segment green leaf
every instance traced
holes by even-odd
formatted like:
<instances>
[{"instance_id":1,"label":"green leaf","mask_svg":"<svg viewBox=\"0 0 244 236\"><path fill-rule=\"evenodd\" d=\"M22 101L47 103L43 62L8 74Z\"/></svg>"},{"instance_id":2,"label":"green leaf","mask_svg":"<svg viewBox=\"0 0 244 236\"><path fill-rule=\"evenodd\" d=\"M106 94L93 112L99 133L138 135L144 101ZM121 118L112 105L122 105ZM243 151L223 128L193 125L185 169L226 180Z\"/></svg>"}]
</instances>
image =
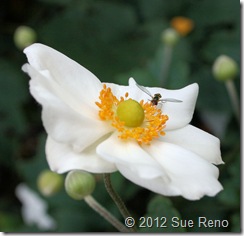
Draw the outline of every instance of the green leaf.
<instances>
[{"instance_id":1,"label":"green leaf","mask_svg":"<svg viewBox=\"0 0 244 236\"><path fill-rule=\"evenodd\" d=\"M223 30L221 31L217 31L212 34L209 38L207 43L202 47L201 52L204 58L206 58L209 62L213 62L218 56L223 55L227 55L232 58L239 63L240 61L240 37L239 32L228 30Z\"/></svg>"},{"instance_id":2,"label":"green leaf","mask_svg":"<svg viewBox=\"0 0 244 236\"><path fill-rule=\"evenodd\" d=\"M162 196L156 196L149 202L148 207L147 214L143 217L140 218L137 226L138 226L140 232L183 232L185 231L184 227L180 227L173 221L179 221L181 218L179 213L174 207L170 199Z\"/></svg>"},{"instance_id":3,"label":"green leaf","mask_svg":"<svg viewBox=\"0 0 244 236\"><path fill-rule=\"evenodd\" d=\"M241 231L241 223L240 214L239 212L234 214L231 216L231 222L232 224L231 229L232 227L231 232L236 232L240 233Z\"/></svg>"},{"instance_id":4,"label":"green leaf","mask_svg":"<svg viewBox=\"0 0 244 236\"><path fill-rule=\"evenodd\" d=\"M1 90L0 97L0 132L4 132L8 129L16 132L20 132L24 130L26 125L24 115L21 108L26 100L28 92L28 86L25 87L25 85L23 82L24 74L19 67L15 67L11 61L4 60L0 59L0 86Z\"/></svg>"},{"instance_id":5,"label":"green leaf","mask_svg":"<svg viewBox=\"0 0 244 236\"><path fill-rule=\"evenodd\" d=\"M46 135L47 134L41 134L38 139L38 143L37 152L35 156L33 156L31 160L18 160L16 167L20 175L24 180L24 181L28 183L31 188L36 189L37 189L36 181L38 176L42 170L47 169L49 168L47 163L45 151Z\"/></svg>"},{"instance_id":6,"label":"green leaf","mask_svg":"<svg viewBox=\"0 0 244 236\"><path fill-rule=\"evenodd\" d=\"M192 81L197 82L199 85L199 93L197 103L196 105L199 110L213 111L217 111L222 112L227 114L231 114L233 112L232 109L229 97L225 86L224 83L219 82L215 80L212 74L211 68L209 67L203 66L197 70L191 77Z\"/></svg>"},{"instance_id":7,"label":"green leaf","mask_svg":"<svg viewBox=\"0 0 244 236\"><path fill-rule=\"evenodd\" d=\"M232 22L238 22L240 18L240 2L235 0L234 1L226 0L215 0L210 2L209 0L202 0L200 1L192 1L192 5L189 5L188 16L193 19L197 28L200 28L204 26L217 24L221 23Z\"/></svg>"}]
</instances>

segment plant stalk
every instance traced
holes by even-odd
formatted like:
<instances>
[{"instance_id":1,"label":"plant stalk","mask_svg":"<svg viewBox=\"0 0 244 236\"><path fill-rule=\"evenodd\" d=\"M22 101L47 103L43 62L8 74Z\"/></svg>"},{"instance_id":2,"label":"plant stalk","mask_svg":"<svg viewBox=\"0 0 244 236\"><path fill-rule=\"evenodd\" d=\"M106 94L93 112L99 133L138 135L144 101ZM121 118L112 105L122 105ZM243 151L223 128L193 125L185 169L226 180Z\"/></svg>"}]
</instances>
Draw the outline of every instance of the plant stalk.
<instances>
[{"instance_id":1,"label":"plant stalk","mask_svg":"<svg viewBox=\"0 0 244 236\"><path fill-rule=\"evenodd\" d=\"M123 201L114 189L111 182L110 176L111 175L106 173L102 176L104 177L104 181L106 189L110 196L113 200L118 208L120 212L124 218L125 220L127 217L131 217L131 215L128 210ZM136 231L135 227L131 228L131 230L135 232Z\"/></svg>"},{"instance_id":2,"label":"plant stalk","mask_svg":"<svg viewBox=\"0 0 244 236\"><path fill-rule=\"evenodd\" d=\"M90 195L84 198L85 202L94 210L98 213L110 223L115 227L118 231L126 233L131 232L128 228L127 228L120 222L110 213L102 206Z\"/></svg>"}]
</instances>

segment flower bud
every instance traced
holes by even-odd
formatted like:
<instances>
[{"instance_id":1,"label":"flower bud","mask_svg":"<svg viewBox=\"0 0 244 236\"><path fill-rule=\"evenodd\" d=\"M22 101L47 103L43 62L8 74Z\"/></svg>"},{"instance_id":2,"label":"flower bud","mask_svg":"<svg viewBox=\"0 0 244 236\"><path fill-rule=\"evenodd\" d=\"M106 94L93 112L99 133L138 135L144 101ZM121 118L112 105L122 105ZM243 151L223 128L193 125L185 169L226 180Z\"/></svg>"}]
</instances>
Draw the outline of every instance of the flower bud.
<instances>
[{"instance_id":1,"label":"flower bud","mask_svg":"<svg viewBox=\"0 0 244 236\"><path fill-rule=\"evenodd\" d=\"M238 66L236 62L231 58L225 55L220 55L215 61L213 67L213 74L216 79L221 81L225 81L230 79L234 79L238 72Z\"/></svg>"},{"instance_id":2,"label":"flower bud","mask_svg":"<svg viewBox=\"0 0 244 236\"><path fill-rule=\"evenodd\" d=\"M14 36L14 40L16 47L22 50L26 47L32 44L36 41L37 37L36 32L31 28L27 26L19 26L15 31Z\"/></svg>"},{"instance_id":3,"label":"flower bud","mask_svg":"<svg viewBox=\"0 0 244 236\"><path fill-rule=\"evenodd\" d=\"M179 34L175 29L171 28L167 28L169 29L165 29L162 33L161 38L164 44L165 43L166 45L173 46L178 42L178 41L180 37L179 38Z\"/></svg>"},{"instance_id":4,"label":"flower bud","mask_svg":"<svg viewBox=\"0 0 244 236\"><path fill-rule=\"evenodd\" d=\"M55 194L62 188L63 184L63 176L49 170L46 170L42 171L37 180L37 185L40 192L45 196L51 196Z\"/></svg>"},{"instance_id":5,"label":"flower bud","mask_svg":"<svg viewBox=\"0 0 244 236\"><path fill-rule=\"evenodd\" d=\"M72 198L76 200L81 200L85 197L89 195L94 191L96 183L93 175L87 172L78 170L74 170L70 172L69 172L65 180L65 189L68 195Z\"/></svg>"}]
</instances>

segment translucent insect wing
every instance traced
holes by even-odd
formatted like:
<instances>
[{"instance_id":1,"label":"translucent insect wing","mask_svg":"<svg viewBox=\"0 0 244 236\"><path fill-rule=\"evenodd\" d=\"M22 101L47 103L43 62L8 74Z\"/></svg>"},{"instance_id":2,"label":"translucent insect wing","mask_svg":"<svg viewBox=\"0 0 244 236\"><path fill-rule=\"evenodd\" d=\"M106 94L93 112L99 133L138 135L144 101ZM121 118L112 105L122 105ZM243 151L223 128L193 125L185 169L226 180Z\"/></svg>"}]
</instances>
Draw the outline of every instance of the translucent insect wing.
<instances>
[{"instance_id":1,"label":"translucent insect wing","mask_svg":"<svg viewBox=\"0 0 244 236\"><path fill-rule=\"evenodd\" d=\"M153 98L152 94L148 91L150 90L148 90L144 87L136 83L137 87L141 90L147 94L151 97Z\"/></svg>"},{"instance_id":2,"label":"translucent insect wing","mask_svg":"<svg viewBox=\"0 0 244 236\"><path fill-rule=\"evenodd\" d=\"M177 99L171 98L164 98L166 99L161 99L158 101L165 102L178 102L178 103L183 101Z\"/></svg>"}]
</instances>

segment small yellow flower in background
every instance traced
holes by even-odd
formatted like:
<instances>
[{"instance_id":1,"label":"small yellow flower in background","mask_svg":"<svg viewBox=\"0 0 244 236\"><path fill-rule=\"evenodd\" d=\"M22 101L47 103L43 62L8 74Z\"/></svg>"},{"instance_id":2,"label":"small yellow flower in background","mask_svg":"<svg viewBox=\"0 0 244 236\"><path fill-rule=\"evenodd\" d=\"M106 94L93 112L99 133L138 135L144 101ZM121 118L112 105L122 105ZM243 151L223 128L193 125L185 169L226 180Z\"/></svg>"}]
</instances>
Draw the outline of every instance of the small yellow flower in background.
<instances>
[{"instance_id":1,"label":"small yellow flower in background","mask_svg":"<svg viewBox=\"0 0 244 236\"><path fill-rule=\"evenodd\" d=\"M170 21L171 25L180 35L185 36L191 32L193 30L194 26L194 22L190 19L186 17L178 16L179 17L175 17Z\"/></svg>"},{"instance_id":2,"label":"small yellow flower in background","mask_svg":"<svg viewBox=\"0 0 244 236\"><path fill-rule=\"evenodd\" d=\"M157 193L168 196L182 196L191 200L199 199L205 195L214 196L223 189L218 180L219 171L215 165L222 164L219 139L189 124L192 118L198 93L199 86L195 83L178 90L170 90L154 87L147 87L148 93L159 94L164 98L171 98L183 101L179 103L173 102L163 103L161 108L151 103L149 95L138 87L134 79L130 77L128 86L122 86L112 83L102 83L94 74L56 50L41 44L34 44L23 50L27 56L29 64L25 64L22 69L31 76L30 85L30 93L42 106L42 120L47 133L46 152L47 160L52 171L62 173L72 170L82 170L92 173L110 173L118 171L126 178L137 184Z\"/></svg>"}]
</instances>

